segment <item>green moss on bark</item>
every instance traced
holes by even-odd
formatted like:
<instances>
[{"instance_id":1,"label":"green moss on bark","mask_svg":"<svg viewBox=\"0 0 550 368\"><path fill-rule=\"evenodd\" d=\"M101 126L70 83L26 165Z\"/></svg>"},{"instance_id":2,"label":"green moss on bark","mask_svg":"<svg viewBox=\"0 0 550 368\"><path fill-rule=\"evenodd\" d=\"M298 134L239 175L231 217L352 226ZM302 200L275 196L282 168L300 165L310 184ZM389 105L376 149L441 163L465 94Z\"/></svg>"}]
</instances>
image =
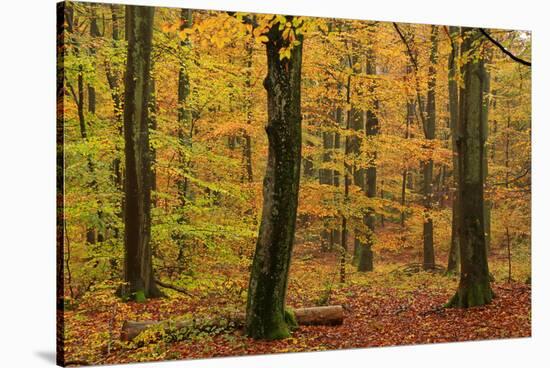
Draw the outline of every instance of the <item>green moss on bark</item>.
<instances>
[{"instance_id":1,"label":"green moss on bark","mask_svg":"<svg viewBox=\"0 0 550 368\"><path fill-rule=\"evenodd\" d=\"M476 282L471 285L467 286L461 286L455 294L445 306L449 308L466 308L485 305L491 302L494 296L490 286L489 282Z\"/></svg>"}]
</instances>

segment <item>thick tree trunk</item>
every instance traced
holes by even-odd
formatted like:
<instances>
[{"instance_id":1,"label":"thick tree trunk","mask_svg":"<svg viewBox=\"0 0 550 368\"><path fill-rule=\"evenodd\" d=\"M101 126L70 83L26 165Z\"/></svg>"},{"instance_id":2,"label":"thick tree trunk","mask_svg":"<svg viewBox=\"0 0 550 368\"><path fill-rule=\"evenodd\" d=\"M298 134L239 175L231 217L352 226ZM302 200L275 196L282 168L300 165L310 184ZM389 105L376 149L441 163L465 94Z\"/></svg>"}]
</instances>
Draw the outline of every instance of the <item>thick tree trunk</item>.
<instances>
[{"instance_id":1,"label":"thick tree trunk","mask_svg":"<svg viewBox=\"0 0 550 368\"><path fill-rule=\"evenodd\" d=\"M459 224L459 199L457 187L458 187L458 173L459 169L458 164L457 148L456 144L458 136L458 109L459 105L458 98L457 68L459 56L458 44L456 41L459 31L459 27L450 27L449 32L451 37L452 49L449 56L448 67L449 111L453 159L453 194L451 236L451 241L448 259L447 273L458 272L460 259L459 236L458 228Z\"/></svg>"},{"instance_id":2,"label":"thick tree trunk","mask_svg":"<svg viewBox=\"0 0 550 368\"><path fill-rule=\"evenodd\" d=\"M481 34L477 29L462 28L461 33L463 41L461 48L461 55L469 55L468 60L462 65L463 85L460 89L459 104L458 136L457 143L459 166L459 192L460 216L459 229L461 276L458 289L453 298L449 301L448 306L467 308L486 304L492 301L493 295L490 285L490 280L487 257L484 221L484 186L483 161L485 138L483 131L483 121L487 100L483 94L487 80L484 61L480 55L479 47Z\"/></svg>"},{"instance_id":3,"label":"thick tree trunk","mask_svg":"<svg viewBox=\"0 0 550 368\"><path fill-rule=\"evenodd\" d=\"M151 215L151 161L149 143L149 117L148 110L150 93L150 56L152 45L152 32L154 12L154 7L132 6L126 6L126 16L128 43L127 63L125 79L124 110L125 162L126 169L125 182L125 206L124 210L125 230L125 249L124 278L127 284L123 289L123 295L141 301L148 297L160 296L160 293L154 282L150 239Z\"/></svg>"},{"instance_id":4,"label":"thick tree trunk","mask_svg":"<svg viewBox=\"0 0 550 368\"><path fill-rule=\"evenodd\" d=\"M239 312L239 314L217 318L204 319L200 320L192 318L173 321L124 321L121 333L121 339L124 341L132 341L141 333L149 328L162 326L167 329L174 330L192 329L203 330L215 328L225 328L230 326L235 329L242 328L245 322L245 314ZM307 308L303 308L292 310L297 323L301 325L339 325L343 323L344 313L343 307L339 305L327 306Z\"/></svg>"},{"instance_id":5,"label":"thick tree trunk","mask_svg":"<svg viewBox=\"0 0 550 368\"><path fill-rule=\"evenodd\" d=\"M252 267L249 285L246 315L246 332L250 337L258 339L276 339L288 337L290 333L289 326L291 320L285 310L285 303L289 269L294 241L301 161L301 87L302 37L298 36L300 44L292 47L290 57L281 59L280 54L281 49L288 46L288 41L283 38L282 31L276 23L267 33L268 40L266 44L267 58L267 75L264 82L267 93L268 107L268 120L266 128L268 139L268 157L263 189L263 212Z\"/></svg>"},{"instance_id":6,"label":"thick tree trunk","mask_svg":"<svg viewBox=\"0 0 550 368\"><path fill-rule=\"evenodd\" d=\"M433 161L431 158L423 163L423 184L425 215L423 227L423 266L424 270L429 270L435 268L435 255L433 239L433 221L431 213L433 205ZM436 122L436 73L438 38L438 26L432 26L431 37L431 41L430 64L428 74L427 111L426 123L424 129L426 140L432 140L435 138Z\"/></svg>"}]
</instances>

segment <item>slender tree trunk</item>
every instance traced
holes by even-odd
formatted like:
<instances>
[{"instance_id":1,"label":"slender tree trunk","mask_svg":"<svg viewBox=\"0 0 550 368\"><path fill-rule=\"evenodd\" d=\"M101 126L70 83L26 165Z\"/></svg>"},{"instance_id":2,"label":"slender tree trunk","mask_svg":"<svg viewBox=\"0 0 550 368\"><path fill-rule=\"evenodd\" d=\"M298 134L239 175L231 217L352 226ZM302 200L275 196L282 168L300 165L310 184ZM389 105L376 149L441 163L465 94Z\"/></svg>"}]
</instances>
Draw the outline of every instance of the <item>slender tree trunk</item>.
<instances>
[{"instance_id":1,"label":"slender tree trunk","mask_svg":"<svg viewBox=\"0 0 550 368\"><path fill-rule=\"evenodd\" d=\"M512 275L511 256L511 242L510 237L509 228L510 227L506 226L506 238L507 250L508 270L508 283L511 283L512 281Z\"/></svg>"},{"instance_id":2,"label":"slender tree trunk","mask_svg":"<svg viewBox=\"0 0 550 368\"><path fill-rule=\"evenodd\" d=\"M246 63L247 67L246 72L245 86L246 90L246 124L251 127L253 118L252 111L252 98L253 94L252 89L253 43L253 40L251 37L246 43L245 47L246 55ZM252 140L250 134L245 131L244 136L243 159L246 173L245 177L248 184L253 182L252 152Z\"/></svg>"},{"instance_id":3,"label":"slender tree trunk","mask_svg":"<svg viewBox=\"0 0 550 368\"><path fill-rule=\"evenodd\" d=\"M161 295L154 281L150 239L151 235L151 161L149 145L149 121L150 75L153 19L154 15L154 7L134 6L127 5L126 10L126 19L128 42L127 63L125 79L124 110L125 162L126 171L125 180L125 206L124 210L125 230L125 249L124 278L128 286L123 289L123 294L138 301L142 301L149 297L155 297Z\"/></svg>"},{"instance_id":4,"label":"slender tree trunk","mask_svg":"<svg viewBox=\"0 0 550 368\"><path fill-rule=\"evenodd\" d=\"M374 243L375 222L376 218L374 208L370 207L363 218L363 223L367 226L366 241L361 246L357 271L362 272L373 271L373 254L372 247ZM373 80L369 88L369 93L373 101L373 108L366 111L366 135L369 140L377 136L379 132L379 123L377 115L379 106L379 102L376 96L376 85ZM372 200L377 196L377 182L376 151L369 156L369 164L366 170L366 196ZM372 76L376 75L376 60L372 45L369 45L366 56L366 74ZM370 33L374 35L374 30L371 28Z\"/></svg>"},{"instance_id":5,"label":"slender tree trunk","mask_svg":"<svg viewBox=\"0 0 550 368\"><path fill-rule=\"evenodd\" d=\"M353 163L356 159L359 156L361 151L361 133L364 132L365 126L365 119L364 112L352 106L351 108L350 106L348 128L354 131L354 134L347 137L346 141L348 153ZM353 178L353 185L357 186L363 191L365 191L365 170L361 168L357 168L354 162L353 164L349 165L350 171L348 174ZM359 229L354 229L354 245L352 263L356 266L359 259L359 255L361 244ZM353 72L355 75L361 73L361 67L357 67L358 61L357 55L353 54L347 56L347 65ZM357 46L356 43L352 43L352 50L356 50ZM351 106L351 101L346 102ZM352 88L349 84L347 88Z\"/></svg>"},{"instance_id":6,"label":"slender tree trunk","mask_svg":"<svg viewBox=\"0 0 550 368\"><path fill-rule=\"evenodd\" d=\"M381 180L381 181L380 197L383 201L385 197L384 184L384 180ZM380 216L380 222L381 227L385 227L385 216L383 212Z\"/></svg>"},{"instance_id":7,"label":"slender tree trunk","mask_svg":"<svg viewBox=\"0 0 550 368\"><path fill-rule=\"evenodd\" d=\"M190 40L187 37L180 42L180 53L181 57L178 75L178 94L177 98L178 104L178 139L180 147L179 162L179 168L185 175L190 168L190 163L189 150L192 146L193 122L192 112L187 108L187 102L190 92L190 84L188 67L189 63L185 59L191 44ZM180 207L180 212L185 207L188 195L189 181L186 176L180 176L177 181L178 195ZM181 9L180 14L180 31L191 28L193 23L193 17L192 10L188 9ZM178 245L179 249L177 259L178 262L183 260L185 246L184 237L177 229L172 236ZM185 213L182 212L177 218L177 223L182 224L186 222Z\"/></svg>"},{"instance_id":8,"label":"slender tree trunk","mask_svg":"<svg viewBox=\"0 0 550 368\"><path fill-rule=\"evenodd\" d=\"M479 47L481 34L477 29L467 28L461 28L461 34L462 38L461 55L470 55L461 67L461 73L463 77L463 85L460 89L457 149L459 164L459 191L460 215L459 230L461 274L458 290L449 302L448 306L467 308L490 303L493 297L493 293L491 289L484 230L484 193L483 156L485 152L484 147L483 121L484 111L487 107L487 101L483 94L487 80L487 76L483 59L479 54Z\"/></svg>"},{"instance_id":9,"label":"slender tree trunk","mask_svg":"<svg viewBox=\"0 0 550 368\"><path fill-rule=\"evenodd\" d=\"M123 134L123 97L120 88L120 75L114 70L113 66L106 60L105 65L106 75L111 93L111 97L113 101L113 105L116 128L121 137ZM111 4L112 38L112 43L113 47L117 47L120 40L119 21L120 20L117 11L119 5ZM120 158L116 157L113 161L114 181L117 188L123 191L123 179ZM117 153L121 151L119 145L115 143L115 149Z\"/></svg>"},{"instance_id":10,"label":"slender tree trunk","mask_svg":"<svg viewBox=\"0 0 550 368\"><path fill-rule=\"evenodd\" d=\"M190 160L186 155L185 151L191 147L191 143L193 132L192 112L186 106L188 97L190 93L190 86L188 68L188 63L184 60L180 60L180 65L178 77L178 137L181 146L180 161L181 170L185 172L190 168ZM188 178L184 176L177 183L179 191L180 202L182 207L186 205L186 199L189 187L189 182ZM188 9L181 9L180 20L181 22L180 31L192 27L193 20L192 15L192 10ZM191 46L189 39L182 40L180 46L182 50ZM184 56L186 53L182 51Z\"/></svg>"},{"instance_id":11,"label":"slender tree trunk","mask_svg":"<svg viewBox=\"0 0 550 368\"><path fill-rule=\"evenodd\" d=\"M90 3L90 36L92 40L96 38L101 36L101 34L97 22L97 16L95 10L96 4ZM94 114L96 110L96 93L95 88L92 84L88 84L88 109L89 113ZM91 56L95 56L95 49L93 45L90 49Z\"/></svg>"},{"instance_id":12,"label":"slender tree trunk","mask_svg":"<svg viewBox=\"0 0 550 368\"><path fill-rule=\"evenodd\" d=\"M149 121L149 132L156 132L158 127L157 118L158 107L156 99L156 83L155 78L151 76L150 80L149 105L149 115L148 113ZM151 175L152 204L154 208L158 206L158 199L156 194L157 188L157 173L156 166L157 154L156 150L153 145L150 145L150 153ZM151 70L153 67L151 64Z\"/></svg>"},{"instance_id":13,"label":"slender tree trunk","mask_svg":"<svg viewBox=\"0 0 550 368\"><path fill-rule=\"evenodd\" d=\"M351 177L353 166L349 162L349 156L351 152L351 140L349 135L346 135L344 145L344 198L343 209L347 207L349 200L349 188L351 184ZM347 237L348 233L347 226L347 213L341 213L341 227L340 250L340 282L345 284L346 278L345 268L347 252ZM352 124L352 116L353 112L351 107L351 74L348 74L346 86L346 104L348 108L346 112L345 129L347 131L349 130ZM350 56L348 65L350 68L353 64Z\"/></svg>"},{"instance_id":14,"label":"slender tree trunk","mask_svg":"<svg viewBox=\"0 0 550 368\"><path fill-rule=\"evenodd\" d=\"M406 227L405 226L406 214L405 208L406 200L406 196L407 182L409 173L406 167L402 173L401 201L401 212L400 223L402 228ZM410 139L410 127L414 121L415 115L415 106L414 102L410 99L408 99L407 102L406 127L405 132L405 139ZM413 69L409 64L407 67L407 74L411 74Z\"/></svg>"},{"instance_id":15,"label":"slender tree trunk","mask_svg":"<svg viewBox=\"0 0 550 368\"><path fill-rule=\"evenodd\" d=\"M288 46L288 42L283 36L283 32L276 23L268 32L266 45L267 57L267 75L263 84L267 90L268 112L268 120L266 128L268 139L268 157L263 189L263 211L250 278L246 314L246 332L250 337L258 339L276 339L290 336L289 324L292 320L285 311L285 303L289 269L294 241L301 162L301 87L302 35L296 36L300 44L292 47L290 57L281 59L280 54L281 49ZM287 17L287 21L292 21L291 17Z\"/></svg>"},{"instance_id":16,"label":"slender tree trunk","mask_svg":"<svg viewBox=\"0 0 550 368\"><path fill-rule=\"evenodd\" d=\"M330 151L333 147L333 134L329 132L322 132L323 145L323 149L322 162L327 164L331 159L331 155ZM322 231L321 232L321 239L322 243L321 248L323 251L327 251L332 248L334 242L333 239L333 232L332 227L325 223ZM319 168L319 184L332 185L333 183L333 172L331 169Z\"/></svg>"},{"instance_id":17,"label":"slender tree trunk","mask_svg":"<svg viewBox=\"0 0 550 368\"><path fill-rule=\"evenodd\" d=\"M435 255L433 239L433 221L431 212L433 207L433 161L431 158L423 163L423 184L425 215L423 227L423 270L429 270L435 268ZM431 37L431 43L430 64L428 74L427 113L425 132L425 139L430 140L435 140L436 118L436 73L438 38L438 26L432 26Z\"/></svg>"},{"instance_id":18,"label":"slender tree trunk","mask_svg":"<svg viewBox=\"0 0 550 368\"><path fill-rule=\"evenodd\" d=\"M331 244L331 248L333 248L341 243L341 223L340 225L333 229L332 228ZM333 133L331 138L333 139L332 143L333 151L335 152L341 150L340 135L338 132ZM339 127L346 124L342 108L336 108L336 120ZM340 186L340 172L337 170L332 170L331 177L333 186L338 187ZM339 221L336 219L336 223Z\"/></svg>"},{"instance_id":19,"label":"slender tree trunk","mask_svg":"<svg viewBox=\"0 0 550 368\"><path fill-rule=\"evenodd\" d=\"M458 272L460 259L459 236L458 225L459 227L459 198L457 189L459 180L458 175L459 170L458 163L457 148L458 130L458 109L459 103L458 98L457 67L459 56L458 44L455 40L459 32L459 27L450 27L449 31L452 41L452 50L449 56L448 69L449 108L451 137L453 157L453 191L451 241L448 259L447 272L451 273Z\"/></svg>"}]
</instances>

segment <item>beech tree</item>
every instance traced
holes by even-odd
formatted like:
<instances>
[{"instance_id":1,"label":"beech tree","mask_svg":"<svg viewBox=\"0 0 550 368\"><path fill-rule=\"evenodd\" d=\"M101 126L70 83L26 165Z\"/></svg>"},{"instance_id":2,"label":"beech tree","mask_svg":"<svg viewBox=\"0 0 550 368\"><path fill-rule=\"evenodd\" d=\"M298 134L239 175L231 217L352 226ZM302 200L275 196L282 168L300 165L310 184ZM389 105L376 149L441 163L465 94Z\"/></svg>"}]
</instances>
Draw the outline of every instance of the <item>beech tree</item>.
<instances>
[{"instance_id":1,"label":"beech tree","mask_svg":"<svg viewBox=\"0 0 550 368\"><path fill-rule=\"evenodd\" d=\"M484 122L487 118L488 99L484 94L488 80L482 47L480 30L463 27L460 32L462 39L460 54L468 56L460 70L463 80L459 93L458 137L456 141L458 157L458 164L459 228L460 258L461 269L459 286L456 293L449 302L448 306L467 308L490 303L493 297L493 293L491 289L486 246L484 206L484 160L486 135L483 131Z\"/></svg>"},{"instance_id":2,"label":"beech tree","mask_svg":"<svg viewBox=\"0 0 550 368\"><path fill-rule=\"evenodd\" d=\"M141 301L149 297L156 297L161 294L155 283L153 272L151 245L151 162L149 142L149 111L151 80L150 75L152 39L152 32L154 13L154 7L134 6L126 6L126 24L128 44L124 100L125 176L125 204L124 211L125 231L124 244L125 248L124 277L127 287L123 288L123 295Z\"/></svg>"},{"instance_id":3,"label":"beech tree","mask_svg":"<svg viewBox=\"0 0 550 368\"><path fill-rule=\"evenodd\" d=\"M285 303L289 269L294 241L301 161L301 85L302 35L296 35L294 26L286 34L293 34L298 44L283 35L286 28L280 29L281 20L271 26L266 34L267 70L264 86L267 92L267 103L268 121L265 129L268 137L268 158L263 187L263 206L261 222L250 276L246 314L246 333L253 338L278 339L290 336L290 326L295 322L285 308ZM284 25L293 21L292 17L283 17Z\"/></svg>"},{"instance_id":4,"label":"beech tree","mask_svg":"<svg viewBox=\"0 0 550 368\"><path fill-rule=\"evenodd\" d=\"M460 251L458 234L459 208L459 201L457 188L458 182L458 158L457 154L458 122L458 84L457 79L458 73L457 66L459 55L459 47L456 39L459 33L459 27L449 27L449 33L451 40L451 51L449 55L448 64L449 115L449 122L451 133L451 143L453 155L452 161L453 173L452 180L453 178L452 209L451 240L448 259L447 272L458 272Z\"/></svg>"},{"instance_id":5,"label":"beech tree","mask_svg":"<svg viewBox=\"0 0 550 368\"><path fill-rule=\"evenodd\" d=\"M423 227L423 268L427 270L435 268L435 254L433 236L433 220L430 212L433 205L433 159L431 158L423 163L423 189L425 213L425 217ZM431 37L430 64L429 69L426 114L426 118L422 119L425 137L428 140L434 140L436 128L436 72L435 68L437 63L438 26L431 26Z\"/></svg>"},{"instance_id":6,"label":"beech tree","mask_svg":"<svg viewBox=\"0 0 550 368\"><path fill-rule=\"evenodd\" d=\"M371 206L363 217L363 222L367 227L366 240L360 249L358 265L358 271L364 272L373 270L373 253L372 248L375 228L376 216ZM372 107L366 111L366 122L365 131L367 137L375 137L379 132L379 122L378 115L379 102L376 96L376 82L373 80L368 91L372 100ZM368 198L375 198L377 193L377 181L376 152L371 152L369 159L368 166L366 170L365 192ZM372 76L376 76L376 57L372 45L369 45L366 54L366 74ZM375 32L374 25L367 35L372 36Z\"/></svg>"}]
</instances>

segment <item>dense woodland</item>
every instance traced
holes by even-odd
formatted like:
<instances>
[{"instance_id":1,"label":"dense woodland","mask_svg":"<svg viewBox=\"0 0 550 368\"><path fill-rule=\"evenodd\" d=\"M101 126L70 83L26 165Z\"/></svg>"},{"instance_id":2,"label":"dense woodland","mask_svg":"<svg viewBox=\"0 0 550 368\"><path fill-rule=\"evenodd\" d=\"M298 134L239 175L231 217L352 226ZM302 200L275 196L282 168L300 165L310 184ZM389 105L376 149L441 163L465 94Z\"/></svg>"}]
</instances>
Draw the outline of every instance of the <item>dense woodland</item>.
<instances>
[{"instance_id":1,"label":"dense woodland","mask_svg":"<svg viewBox=\"0 0 550 368\"><path fill-rule=\"evenodd\" d=\"M531 89L530 32L336 19L67 2L58 6L58 294L60 362L67 364L109 363L481 339L530 336ZM128 340L125 321L165 321ZM322 313L314 324L308 314L338 308L337 323Z\"/></svg>"}]
</instances>

